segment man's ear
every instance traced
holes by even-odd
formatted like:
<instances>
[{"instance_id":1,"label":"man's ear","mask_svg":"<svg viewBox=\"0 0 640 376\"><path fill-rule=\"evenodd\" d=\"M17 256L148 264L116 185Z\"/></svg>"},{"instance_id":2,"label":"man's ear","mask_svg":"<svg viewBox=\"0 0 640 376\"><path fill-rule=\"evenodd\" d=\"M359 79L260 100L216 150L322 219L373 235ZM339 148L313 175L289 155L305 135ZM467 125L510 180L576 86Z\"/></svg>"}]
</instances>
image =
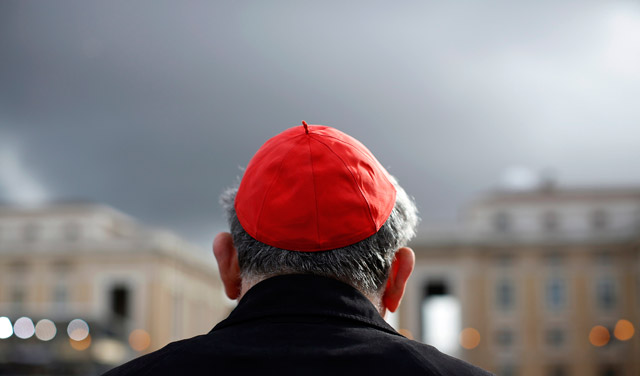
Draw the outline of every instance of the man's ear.
<instances>
[{"instance_id":1,"label":"man's ear","mask_svg":"<svg viewBox=\"0 0 640 376\"><path fill-rule=\"evenodd\" d=\"M241 294L241 290L242 280L239 265L237 253L230 233L222 232L215 237L213 244L213 252L217 262L220 276L224 286L226 295L233 300L239 298Z\"/></svg>"},{"instance_id":2,"label":"man's ear","mask_svg":"<svg viewBox=\"0 0 640 376\"><path fill-rule=\"evenodd\" d=\"M395 312L399 306L405 290L408 279L413 270L415 263L415 255L412 249L407 247L404 247L397 250L391 266L386 286L382 298L382 305L391 312Z\"/></svg>"}]
</instances>

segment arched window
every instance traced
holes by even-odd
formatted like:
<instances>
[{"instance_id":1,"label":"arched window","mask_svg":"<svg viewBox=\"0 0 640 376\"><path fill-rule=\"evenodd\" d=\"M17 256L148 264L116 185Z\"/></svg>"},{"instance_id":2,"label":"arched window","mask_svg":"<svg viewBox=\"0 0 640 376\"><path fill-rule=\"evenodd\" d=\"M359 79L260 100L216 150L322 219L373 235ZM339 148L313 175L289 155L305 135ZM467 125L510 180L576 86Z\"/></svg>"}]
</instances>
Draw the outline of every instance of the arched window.
<instances>
[{"instance_id":1,"label":"arched window","mask_svg":"<svg viewBox=\"0 0 640 376\"><path fill-rule=\"evenodd\" d=\"M556 310L560 310L566 306L567 295L566 290L566 285L565 280L559 277L553 277L547 281L545 292L546 304L549 309Z\"/></svg>"},{"instance_id":2,"label":"arched window","mask_svg":"<svg viewBox=\"0 0 640 376\"><path fill-rule=\"evenodd\" d=\"M511 219L508 213L501 211L494 213L493 220L493 227L495 231L503 233L511 230L512 226Z\"/></svg>"},{"instance_id":3,"label":"arched window","mask_svg":"<svg viewBox=\"0 0 640 376\"><path fill-rule=\"evenodd\" d=\"M559 216L556 212L552 211L548 211L543 214L542 219L542 227L545 231L550 232L554 232L558 230L560 226L560 220Z\"/></svg>"},{"instance_id":4,"label":"arched window","mask_svg":"<svg viewBox=\"0 0 640 376\"><path fill-rule=\"evenodd\" d=\"M617 297L616 288L614 280L610 277L604 277L597 280L596 287L596 301L599 308L604 310L608 310L612 309L616 306L617 302Z\"/></svg>"},{"instance_id":5,"label":"arched window","mask_svg":"<svg viewBox=\"0 0 640 376\"><path fill-rule=\"evenodd\" d=\"M499 309L504 310L508 310L512 309L515 304L515 294L514 287L512 282L506 279L502 279L497 282L496 287L496 304Z\"/></svg>"},{"instance_id":6,"label":"arched window","mask_svg":"<svg viewBox=\"0 0 640 376\"><path fill-rule=\"evenodd\" d=\"M130 317L130 295L129 290L126 286L122 285L118 285L111 288L110 299L110 303L111 312L115 318L121 319L125 319Z\"/></svg>"},{"instance_id":7,"label":"arched window","mask_svg":"<svg viewBox=\"0 0 640 376\"><path fill-rule=\"evenodd\" d=\"M597 209L591 213L590 220L591 228L595 230L600 230L606 228L608 221L608 217L606 212L602 209Z\"/></svg>"}]
</instances>

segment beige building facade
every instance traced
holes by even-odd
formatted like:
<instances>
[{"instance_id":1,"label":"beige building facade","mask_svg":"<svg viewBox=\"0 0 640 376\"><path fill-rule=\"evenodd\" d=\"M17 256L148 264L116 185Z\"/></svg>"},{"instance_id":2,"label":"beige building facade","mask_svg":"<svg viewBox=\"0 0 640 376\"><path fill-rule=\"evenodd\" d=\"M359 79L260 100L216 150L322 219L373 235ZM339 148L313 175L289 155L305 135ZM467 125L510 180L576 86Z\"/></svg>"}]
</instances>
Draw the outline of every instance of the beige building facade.
<instances>
[{"instance_id":1,"label":"beige building facade","mask_svg":"<svg viewBox=\"0 0 640 376\"><path fill-rule=\"evenodd\" d=\"M451 353L503 376L570 376L623 376L640 375L640 337L637 332L640 326L640 189L563 189L545 187L538 190L523 192L495 192L475 202L465 214L464 224L458 229L448 231L436 230L426 231L412 244L417 256L416 269L409 283L399 317L399 326L421 340L446 349Z\"/></svg>"},{"instance_id":2,"label":"beige building facade","mask_svg":"<svg viewBox=\"0 0 640 376\"><path fill-rule=\"evenodd\" d=\"M88 374L97 373L116 364L162 347L172 341L206 333L230 311L230 303L225 299L213 258L169 232L151 229L142 225L130 217L107 206L92 204L69 203L28 209L0 206L0 316L4 317L5 334L0 336L0 359L0 371L27 372L32 369L47 371L53 368L66 370L71 374ZM80 318L88 327L88 337L78 341L71 339L69 323ZM37 328L41 320L54 322L56 334L52 339L44 340L49 335L39 335ZM7 333L7 318L11 323L13 333ZM30 330L29 319L36 327Z\"/></svg>"}]
</instances>

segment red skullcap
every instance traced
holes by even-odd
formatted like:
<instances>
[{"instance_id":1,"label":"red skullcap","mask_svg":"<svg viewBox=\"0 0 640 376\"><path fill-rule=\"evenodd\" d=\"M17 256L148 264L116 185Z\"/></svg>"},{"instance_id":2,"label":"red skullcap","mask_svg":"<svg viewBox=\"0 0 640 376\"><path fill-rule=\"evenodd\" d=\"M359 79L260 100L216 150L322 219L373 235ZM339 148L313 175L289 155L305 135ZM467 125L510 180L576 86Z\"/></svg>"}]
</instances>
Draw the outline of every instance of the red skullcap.
<instances>
[{"instance_id":1,"label":"red skullcap","mask_svg":"<svg viewBox=\"0 0 640 376\"><path fill-rule=\"evenodd\" d=\"M344 247L358 242L376 233L388 218L395 204L396 191L387 172L366 147L355 139L333 128L320 125L308 125L304 121L302 126L293 127L268 140L256 153L248 165L240 184L235 200L236 213L241 225L247 233L260 242L282 249L309 252L328 250Z\"/></svg>"}]
</instances>

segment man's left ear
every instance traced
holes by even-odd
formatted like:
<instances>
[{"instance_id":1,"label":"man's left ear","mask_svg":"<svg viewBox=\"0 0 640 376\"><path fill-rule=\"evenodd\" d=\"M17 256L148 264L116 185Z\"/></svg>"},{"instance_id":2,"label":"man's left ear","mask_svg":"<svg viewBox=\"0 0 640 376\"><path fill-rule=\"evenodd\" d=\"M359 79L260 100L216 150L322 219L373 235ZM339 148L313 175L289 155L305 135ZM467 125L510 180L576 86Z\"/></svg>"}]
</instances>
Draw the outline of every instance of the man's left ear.
<instances>
[{"instance_id":1,"label":"man's left ear","mask_svg":"<svg viewBox=\"0 0 640 376\"><path fill-rule=\"evenodd\" d=\"M382 298L382 305L391 312L395 312L399 306L405 290L408 279L413 270L415 263L415 255L412 249L407 247L404 247L397 250L391 266L386 286Z\"/></svg>"},{"instance_id":2,"label":"man's left ear","mask_svg":"<svg viewBox=\"0 0 640 376\"><path fill-rule=\"evenodd\" d=\"M217 261L220 276L225 289L226 294L231 300L238 299L241 295L242 280L237 253L237 252L234 246L231 234L227 232L221 232L214 238L213 249L214 255Z\"/></svg>"}]
</instances>

